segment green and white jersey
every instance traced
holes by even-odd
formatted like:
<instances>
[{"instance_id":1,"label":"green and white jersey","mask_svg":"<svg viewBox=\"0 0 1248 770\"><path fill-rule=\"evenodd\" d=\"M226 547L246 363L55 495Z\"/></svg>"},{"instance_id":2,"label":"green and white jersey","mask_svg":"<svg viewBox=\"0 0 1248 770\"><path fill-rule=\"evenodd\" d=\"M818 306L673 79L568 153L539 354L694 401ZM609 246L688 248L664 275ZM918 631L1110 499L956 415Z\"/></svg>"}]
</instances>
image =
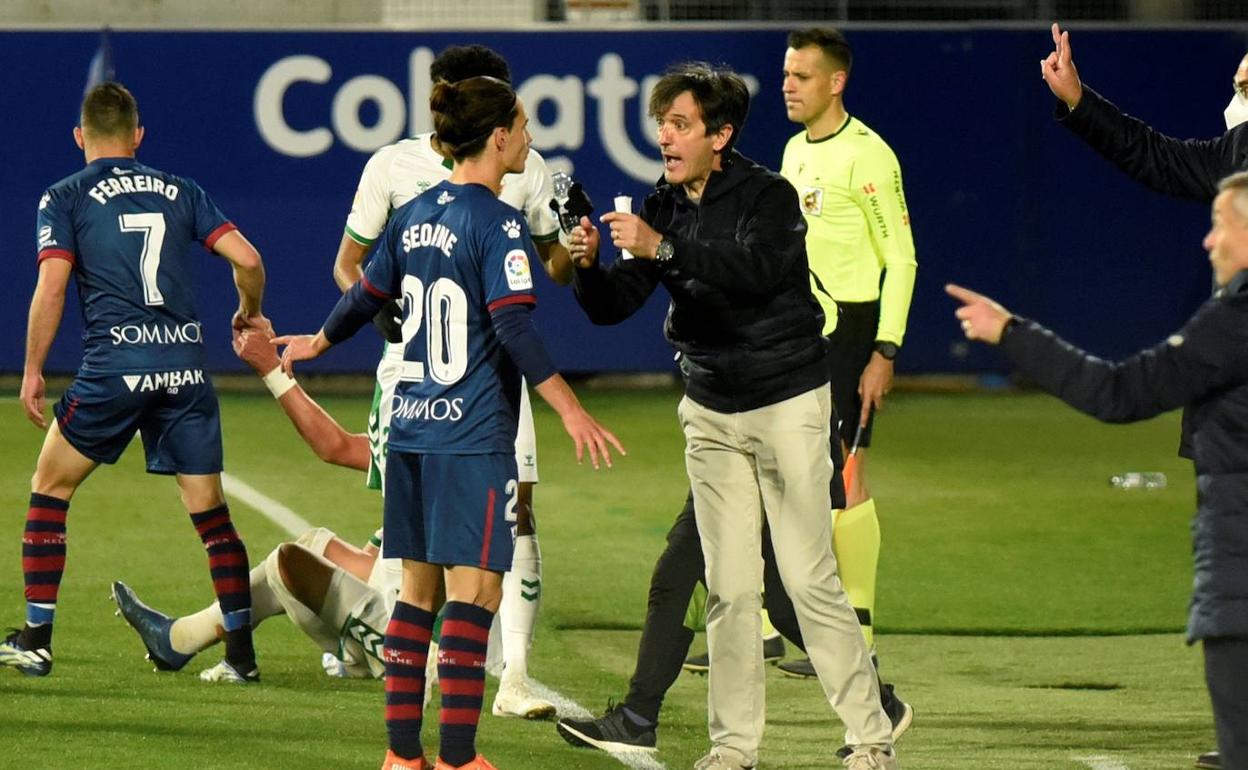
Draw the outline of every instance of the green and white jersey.
<instances>
[{"instance_id":1,"label":"green and white jersey","mask_svg":"<svg viewBox=\"0 0 1248 770\"><path fill-rule=\"evenodd\" d=\"M373 154L364 168L346 224L346 234L360 245L371 246L384 229L391 213L431 187L450 178L453 166L452 161L440 155L432 145L433 133L426 133L382 147ZM551 173L541 155L530 148L523 172L505 174L499 198L524 214L534 241L540 243L557 241L559 222L549 204L554 197ZM366 483L371 489L382 489L390 411L381 407L390 403L402 366L402 347L386 344L377 372L377 383L367 429L371 459ZM535 444L530 416L527 431L523 419L517 441L517 459L521 466L522 480L536 481ZM526 462L531 469L531 478L524 479Z\"/></svg>"},{"instance_id":2,"label":"green and white jersey","mask_svg":"<svg viewBox=\"0 0 1248 770\"><path fill-rule=\"evenodd\" d=\"M810 269L825 291L820 291L812 277L812 287L829 320L824 333L835 329L835 302L867 302L880 299L880 319L876 339L902 345L917 267L914 245L897 158L881 137L856 118L848 117L841 128L829 136L812 141L804 131L789 139L784 152L781 173L796 188L808 228L806 243ZM881 288L881 271L885 276Z\"/></svg>"},{"instance_id":3,"label":"green and white jersey","mask_svg":"<svg viewBox=\"0 0 1248 770\"><path fill-rule=\"evenodd\" d=\"M368 161L362 174L346 224L346 234L358 243L369 246L379 237L391 213L429 188L451 177L452 161L438 154L431 142L432 134L422 134L381 148ZM535 150L530 148L523 173L504 175L499 198L524 214L534 240L539 243L557 240L559 223L549 205L554 196L552 178L544 160Z\"/></svg>"}]
</instances>

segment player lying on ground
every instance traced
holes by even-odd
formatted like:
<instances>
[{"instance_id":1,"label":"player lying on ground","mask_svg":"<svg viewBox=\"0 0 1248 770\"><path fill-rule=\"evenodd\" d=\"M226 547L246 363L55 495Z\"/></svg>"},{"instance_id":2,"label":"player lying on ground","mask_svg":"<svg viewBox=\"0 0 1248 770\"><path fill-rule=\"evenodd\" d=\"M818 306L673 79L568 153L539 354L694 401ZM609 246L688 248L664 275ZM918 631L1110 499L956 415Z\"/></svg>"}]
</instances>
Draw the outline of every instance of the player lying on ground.
<instances>
[{"instance_id":1,"label":"player lying on ground","mask_svg":"<svg viewBox=\"0 0 1248 770\"><path fill-rule=\"evenodd\" d=\"M398 592L401 569L397 562L379 559L380 531L363 549L346 542L326 528L315 528L293 542L281 543L250 574L253 625L283 613L331 656L324 659L327 672L343 676L380 678L385 670L381 661L381 641ZM370 454L367 435L347 432L292 379L281 373L275 349L265 335L248 331L234 336L234 352L263 378L304 440L323 462L368 471ZM218 642L223 632L221 610L216 602L195 613L174 619L145 606L125 583L116 582L112 591L120 613L139 635L158 669L177 671L186 665L195 654Z\"/></svg>"}]
</instances>

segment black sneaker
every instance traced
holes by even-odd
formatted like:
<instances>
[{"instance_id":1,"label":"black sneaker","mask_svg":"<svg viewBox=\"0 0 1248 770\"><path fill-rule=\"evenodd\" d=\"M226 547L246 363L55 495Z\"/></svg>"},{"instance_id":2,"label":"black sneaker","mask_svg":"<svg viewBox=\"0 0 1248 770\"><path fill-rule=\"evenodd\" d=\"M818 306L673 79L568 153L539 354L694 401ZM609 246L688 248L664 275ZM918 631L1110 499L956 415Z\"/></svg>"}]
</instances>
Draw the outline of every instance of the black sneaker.
<instances>
[{"instance_id":1,"label":"black sneaker","mask_svg":"<svg viewBox=\"0 0 1248 770\"><path fill-rule=\"evenodd\" d=\"M695 674L707 674L709 670L709 651L698 655L689 656L682 665L683 670Z\"/></svg>"},{"instance_id":2,"label":"black sneaker","mask_svg":"<svg viewBox=\"0 0 1248 770\"><path fill-rule=\"evenodd\" d=\"M892 736L895 741L901 737L909 728L913 720L914 709L895 695L893 684L881 684L881 701L885 711L889 718L892 726Z\"/></svg>"},{"instance_id":3,"label":"black sneaker","mask_svg":"<svg viewBox=\"0 0 1248 770\"><path fill-rule=\"evenodd\" d=\"M795 678L804 679L815 678L817 675L813 666L809 658L804 658L800 660L788 661L779 664L778 668L785 675Z\"/></svg>"},{"instance_id":4,"label":"black sneaker","mask_svg":"<svg viewBox=\"0 0 1248 770\"><path fill-rule=\"evenodd\" d=\"M1195 762L1194 767L1204 770L1221 770L1222 766L1219 751L1211 751L1200 755Z\"/></svg>"},{"instance_id":5,"label":"black sneaker","mask_svg":"<svg viewBox=\"0 0 1248 770\"><path fill-rule=\"evenodd\" d=\"M772 664L778 663L785 656L785 644L781 635L777 634L769 638L763 639L763 659L765 663Z\"/></svg>"},{"instance_id":6,"label":"black sneaker","mask_svg":"<svg viewBox=\"0 0 1248 770\"><path fill-rule=\"evenodd\" d=\"M778 634L772 637L763 639L763 661L767 664L775 664L784 658L785 650L783 637ZM709 652L688 657L681 666L685 671L696 674L706 674L709 670Z\"/></svg>"},{"instance_id":7,"label":"black sneaker","mask_svg":"<svg viewBox=\"0 0 1248 770\"><path fill-rule=\"evenodd\" d=\"M52 652L50 642L45 645L23 642L21 630L11 628L9 633L0 644L0 665L15 668L24 675L41 677L50 674L52 667Z\"/></svg>"},{"instance_id":8,"label":"black sneaker","mask_svg":"<svg viewBox=\"0 0 1248 770\"><path fill-rule=\"evenodd\" d=\"M632 751L657 752L656 724L645 727L638 726L625 712L623 704L615 705L609 704L607 711L602 718L588 720L560 719L557 723L557 732L572 746L592 748L610 752Z\"/></svg>"}]
</instances>

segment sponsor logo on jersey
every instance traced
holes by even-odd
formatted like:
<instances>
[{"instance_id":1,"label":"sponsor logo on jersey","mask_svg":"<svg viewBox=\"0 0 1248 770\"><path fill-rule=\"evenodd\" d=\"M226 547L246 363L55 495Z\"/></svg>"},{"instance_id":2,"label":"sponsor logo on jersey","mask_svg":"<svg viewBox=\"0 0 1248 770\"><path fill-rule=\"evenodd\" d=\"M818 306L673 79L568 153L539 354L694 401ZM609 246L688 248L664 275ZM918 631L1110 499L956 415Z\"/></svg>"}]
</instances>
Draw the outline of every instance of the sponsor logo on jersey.
<instances>
[{"instance_id":1,"label":"sponsor logo on jersey","mask_svg":"<svg viewBox=\"0 0 1248 770\"><path fill-rule=\"evenodd\" d=\"M52 246L58 245L57 241L53 238L51 226L42 226L39 231L38 240L40 248L46 248Z\"/></svg>"},{"instance_id":2,"label":"sponsor logo on jersey","mask_svg":"<svg viewBox=\"0 0 1248 770\"><path fill-rule=\"evenodd\" d=\"M39 210L44 210L50 202L50 193L45 192L41 198L38 207Z\"/></svg>"},{"instance_id":3,"label":"sponsor logo on jersey","mask_svg":"<svg viewBox=\"0 0 1248 770\"><path fill-rule=\"evenodd\" d=\"M116 178L111 177L102 179L88 190L88 194L100 204L107 204L112 198L122 194L147 193L154 193L162 196L171 201L176 200L180 191L176 185L167 182L161 178L148 175L135 175Z\"/></svg>"},{"instance_id":4,"label":"sponsor logo on jersey","mask_svg":"<svg viewBox=\"0 0 1248 770\"><path fill-rule=\"evenodd\" d=\"M418 247L430 247L438 248L445 256L450 257L452 248L457 244L458 237L442 224L413 224L402 232L402 250L407 253Z\"/></svg>"},{"instance_id":5,"label":"sponsor logo on jersey","mask_svg":"<svg viewBox=\"0 0 1248 770\"><path fill-rule=\"evenodd\" d=\"M185 370L135 375L122 375L123 380L131 392L148 392L163 389L170 393L176 393L180 387L185 386L205 384L204 375L202 369L185 369Z\"/></svg>"},{"instance_id":6,"label":"sponsor logo on jersey","mask_svg":"<svg viewBox=\"0 0 1248 770\"><path fill-rule=\"evenodd\" d=\"M504 269L509 289L514 290L533 289L533 282L528 260L527 253L522 249L514 249L506 254L504 261Z\"/></svg>"},{"instance_id":7,"label":"sponsor logo on jersey","mask_svg":"<svg viewBox=\"0 0 1248 770\"><path fill-rule=\"evenodd\" d=\"M124 169L119 167L114 166L111 170L113 174L118 175L127 175L133 173L133 171L128 169Z\"/></svg>"},{"instance_id":8,"label":"sponsor logo on jersey","mask_svg":"<svg viewBox=\"0 0 1248 770\"><path fill-rule=\"evenodd\" d=\"M444 421L457 422L463 418L463 398L450 399L444 398L431 399L421 398L409 398L395 395L391 403L391 419L423 420L439 422Z\"/></svg>"},{"instance_id":9,"label":"sponsor logo on jersey","mask_svg":"<svg viewBox=\"0 0 1248 770\"><path fill-rule=\"evenodd\" d=\"M814 187L807 187L802 189L801 202L803 213L807 215L817 216L822 213L823 194L824 192L822 188Z\"/></svg>"},{"instance_id":10,"label":"sponsor logo on jersey","mask_svg":"<svg viewBox=\"0 0 1248 770\"><path fill-rule=\"evenodd\" d=\"M126 344L200 344L202 340L201 325L197 322L189 322L180 325L160 324L127 325L110 327L109 332L115 346Z\"/></svg>"},{"instance_id":11,"label":"sponsor logo on jersey","mask_svg":"<svg viewBox=\"0 0 1248 770\"><path fill-rule=\"evenodd\" d=\"M436 201L437 205L445 205L455 200L455 196L446 191L441 192Z\"/></svg>"},{"instance_id":12,"label":"sponsor logo on jersey","mask_svg":"<svg viewBox=\"0 0 1248 770\"><path fill-rule=\"evenodd\" d=\"M518 238L521 233L521 225L515 219L510 219L501 225L504 231L510 238Z\"/></svg>"}]
</instances>

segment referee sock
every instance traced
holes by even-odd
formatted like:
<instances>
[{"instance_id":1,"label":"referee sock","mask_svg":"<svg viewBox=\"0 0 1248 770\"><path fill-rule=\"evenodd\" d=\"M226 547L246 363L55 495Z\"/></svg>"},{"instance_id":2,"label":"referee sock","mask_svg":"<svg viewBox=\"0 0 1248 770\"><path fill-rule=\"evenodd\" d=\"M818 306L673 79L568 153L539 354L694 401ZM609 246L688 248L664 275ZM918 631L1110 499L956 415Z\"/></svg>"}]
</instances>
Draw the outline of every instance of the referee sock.
<instances>
[{"instance_id":1,"label":"referee sock","mask_svg":"<svg viewBox=\"0 0 1248 770\"><path fill-rule=\"evenodd\" d=\"M21 643L28 649L49 646L58 592L64 570L66 551L66 520L69 501L32 492L22 542L22 567L24 575L26 602L26 628L23 632Z\"/></svg>"},{"instance_id":2,"label":"referee sock","mask_svg":"<svg viewBox=\"0 0 1248 770\"><path fill-rule=\"evenodd\" d=\"M839 575L849 599L857 614L869 651L874 649L873 623L875 603L877 569L881 540L878 518L873 497L858 505L844 510L834 512L833 544Z\"/></svg>"},{"instance_id":3,"label":"referee sock","mask_svg":"<svg viewBox=\"0 0 1248 770\"><path fill-rule=\"evenodd\" d=\"M404 759L415 759L423 756L420 735L422 726L426 663L435 616L431 612L399 600L396 604L386 631L383 652L385 672L385 720L390 750Z\"/></svg>"},{"instance_id":4,"label":"referee sock","mask_svg":"<svg viewBox=\"0 0 1248 770\"><path fill-rule=\"evenodd\" d=\"M485 660L490 627L495 614L484 608L464 602L447 601L438 654L438 666L441 694L439 757L452 767L459 767L472 761L476 755L475 738L483 702L485 683Z\"/></svg>"},{"instance_id":5,"label":"referee sock","mask_svg":"<svg viewBox=\"0 0 1248 770\"><path fill-rule=\"evenodd\" d=\"M210 571L222 618L222 625L226 633L226 658L234 666L254 664L254 651L250 640L251 616L250 577L247 551L232 523L227 504L209 510L189 514L208 555Z\"/></svg>"}]
</instances>

